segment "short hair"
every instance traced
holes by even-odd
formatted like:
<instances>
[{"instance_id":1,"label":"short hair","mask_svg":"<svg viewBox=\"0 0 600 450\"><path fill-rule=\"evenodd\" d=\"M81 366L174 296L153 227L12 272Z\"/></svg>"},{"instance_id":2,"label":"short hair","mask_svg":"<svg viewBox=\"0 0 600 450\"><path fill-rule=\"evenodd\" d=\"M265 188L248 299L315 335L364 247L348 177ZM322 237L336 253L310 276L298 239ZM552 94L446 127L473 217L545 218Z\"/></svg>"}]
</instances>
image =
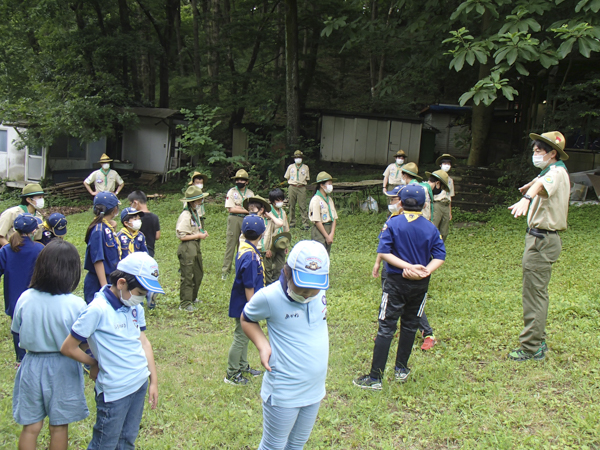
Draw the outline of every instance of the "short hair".
<instances>
[{"instance_id":1,"label":"short hair","mask_svg":"<svg viewBox=\"0 0 600 450\"><path fill-rule=\"evenodd\" d=\"M452 164L452 159L450 158L443 158L441 161L442 165L444 163L448 163Z\"/></svg>"},{"instance_id":2,"label":"short hair","mask_svg":"<svg viewBox=\"0 0 600 450\"><path fill-rule=\"evenodd\" d=\"M244 234L245 238L248 240L252 241L256 240L261 236L256 231L252 230L247 230Z\"/></svg>"},{"instance_id":3,"label":"short hair","mask_svg":"<svg viewBox=\"0 0 600 450\"><path fill-rule=\"evenodd\" d=\"M29 205L29 202L26 200L32 196L27 196L25 197L21 197L21 201L20 203L21 205L25 205L25 206Z\"/></svg>"},{"instance_id":4,"label":"short hair","mask_svg":"<svg viewBox=\"0 0 600 450\"><path fill-rule=\"evenodd\" d=\"M127 198L129 202L132 202L137 201L142 204L146 204L147 202L147 198L146 194L142 191L141 190L137 190L130 193Z\"/></svg>"},{"instance_id":5,"label":"short hair","mask_svg":"<svg viewBox=\"0 0 600 450\"><path fill-rule=\"evenodd\" d=\"M250 201L248 204L248 208L252 207L250 206L256 206L260 212L261 209L265 210L265 206L260 202Z\"/></svg>"},{"instance_id":6,"label":"short hair","mask_svg":"<svg viewBox=\"0 0 600 450\"><path fill-rule=\"evenodd\" d=\"M73 244L62 239L53 239L39 254L35 265L31 282L29 287L53 295L69 294L75 290L79 283L81 275L81 262L80 257L76 248Z\"/></svg>"},{"instance_id":7,"label":"short hair","mask_svg":"<svg viewBox=\"0 0 600 450\"><path fill-rule=\"evenodd\" d=\"M536 146L540 149L544 150L547 154L548 153L553 150L554 150L549 144L543 141L539 140L534 140L532 146L532 147L536 147Z\"/></svg>"},{"instance_id":8,"label":"short hair","mask_svg":"<svg viewBox=\"0 0 600 450\"><path fill-rule=\"evenodd\" d=\"M407 176L408 177L412 180L412 179L416 179L416 176L410 174L404 171L403 170L402 174Z\"/></svg>"},{"instance_id":9,"label":"short hair","mask_svg":"<svg viewBox=\"0 0 600 450\"><path fill-rule=\"evenodd\" d=\"M269 192L269 201L272 203L279 199L284 199L285 197L284 191L279 188L276 188Z\"/></svg>"},{"instance_id":10,"label":"short hair","mask_svg":"<svg viewBox=\"0 0 600 450\"><path fill-rule=\"evenodd\" d=\"M402 202L403 209L406 211L412 211L417 212L422 211L424 205L419 205L417 204L417 200L413 198L408 198L403 201Z\"/></svg>"},{"instance_id":11,"label":"short hair","mask_svg":"<svg viewBox=\"0 0 600 450\"><path fill-rule=\"evenodd\" d=\"M145 291L147 290L140 284L135 276L126 272L117 269L117 270L113 271L109 276L111 285L116 286L118 280L122 278L126 280L127 285L127 289L130 291L134 289L139 288Z\"/></svg>"},{"instance_id":12,"label":"short hair","mask_svg":"<svg viewBox=\"0 0 600 450\"><path fill-rule=\"evenodd\" d=\"M441 185L441 180L436 177L432 175L430 176L428 181L434 183L440 182Z\"/></svg>"}]
</instances>

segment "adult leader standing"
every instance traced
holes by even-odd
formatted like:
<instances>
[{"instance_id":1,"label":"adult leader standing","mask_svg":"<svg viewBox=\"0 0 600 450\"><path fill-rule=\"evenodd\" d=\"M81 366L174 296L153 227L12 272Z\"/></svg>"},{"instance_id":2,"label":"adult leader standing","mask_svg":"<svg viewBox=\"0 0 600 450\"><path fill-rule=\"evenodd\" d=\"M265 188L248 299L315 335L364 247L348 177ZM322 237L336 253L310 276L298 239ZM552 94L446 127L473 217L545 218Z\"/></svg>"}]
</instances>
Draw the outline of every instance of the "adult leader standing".
<instances>
[{"instance_id":1,"label":"adult leader standing","mask_svg":"<svg viewBox=\"0 0 600 450\"><path fill-rule=\"evenodd\" d=\"M106 154L103 154L98 162L101 164L101 168L93 172L85 179L83 183L89 193L93 196L97 195L100 192L108 191L118 195L124 186L124 181L116 171L110 168L110 164L113 160L109 158ZM92 189L92 185L95 187Z\"/></svg>"},{"instance_id":2,"label":"adult leader standing","mask_svg":"<svg viewBox=\"0 0 600 450\"><path fill-rule=\"evenodd\" d=\"M524 328L519 337L521 347L509 353L508 358L515 361L525 361L530 359L543 360L548 349L545 330L549 303L548 288L551 276L552 266L558 259L563 245L557 232L566 230L570 191L570 180L564 161L568 159L565 149L565 138L559 131L553 131L540 135L531 133L530 137L533 141L533 165L543 170L534 180L520 188L523 198L515 204L509 207L515 218L527 213L527 232L525 240L525 248L522 260L523 276L522 299Z\"/></svg>"}]
</instances>

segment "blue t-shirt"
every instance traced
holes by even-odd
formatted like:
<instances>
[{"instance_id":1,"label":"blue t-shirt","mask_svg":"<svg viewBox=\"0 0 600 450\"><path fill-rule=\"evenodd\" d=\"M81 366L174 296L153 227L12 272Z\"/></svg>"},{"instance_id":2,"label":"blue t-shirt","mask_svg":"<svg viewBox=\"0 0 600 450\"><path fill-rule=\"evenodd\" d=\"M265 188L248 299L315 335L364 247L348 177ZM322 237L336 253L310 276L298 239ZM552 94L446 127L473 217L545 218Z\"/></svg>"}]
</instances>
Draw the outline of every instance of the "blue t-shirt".
<instances>
[{"instance_id":1,"label":"blue t-shirt","mask_svg":"<svg viewBox=\"0 0 600 450\"><path fill-rule=\"evenodd\" d=\"M245 289L254 288L254 293L258 292L264 285L264 270L260 253L255 246L247 240L241 244L237 254L235 267L236 273L235 279L232 288L229 307L229 317L236 318L240 318L243 309L247 302L246 298Z\"/></svg>"},{"instance_id":2,"label":"blue t-shirt","mask_svg":"<svg viewBox=\"0 0 600 450\"><path fill-rule=\"evenodd\" d=\"M106 285L95 295L94 299L87 307L72 326L71 335L81 341L86 339L98 363L100 369L96 383L96 391L104 394L105 401L110 402L118 400L138 390L146 381L150 373L148 369L148 362L140 340L140 332L146 329L144 310L143 306L127 307L110 291L110 285Z\"/></svg>"},{"instance_id":3,"label":"blue t-shirt","mask_svg":"<svg viewBox=\"0 0 600 450\"><path fill-rule=\"evenodd\" d=\"M28 289L38 255L45 248L41 243L32 241L29 237L23 237L23 243L18 252L14 252L9 243L0 249L0 276L4 275L4 291L5 313L12 318L14 313L14 309L21 294Z\"/></svg>"},{"instance_id":4,"label":"blue t-shirt","mask_svg":"<svg viewBox=\"0 0 600 450\"><path fill-rule=\"evenodd\" d=\"M296 302L288 296L286 280L282 273L279 280L259 291L244 308L244 319L254 322L266 319L270 344L272 351L269 361L272 372L265 372L261 390L261 397L265 402L271 396L271 405L290 408L307 406L320 401L325 395L325 382L328 364L329 345L326 315L327 310L326 291L321 291L314 300L304 304Z\"/></svg>"},{"instance_id":5,"label":"blue t-shirt","mask_svg":"<svg viewBox=\"0 0 600 450\"><path fill-rule=\"evenodd\" d=\"M148 247L147 249L145 235L140 231L135 235L128 235L123 228L117 235L117 241L121 248L121 260L130 254L130 247L132 247L134 252L148 252Z\"/></svg>"},{"instance_id":6,"label":"blue t-shirt","mask_svg":"<svg viewBox=\"0 0 600 450\"><path fill-rule=\"evenodd\" d=\"M112 228L101 222L95 226L90 235L85 254L84 269L95 275L96 275L94 264L99 261L103 261L106 277L115 270L120 259L118 243L113 232Z\"/></svg>"},{"instance_id":7,"label":"blue t-shirt","mask_svg":"<svg viewBox=\"0 0 600 450\"><path fill-rule=\"evenodd\" d=\"M54 295L29 288L21 295L15 309L11 327L12 331L19 334L19 346L27 351L38 352L59 352L64 341L69 334L74 323L86 306L83 299L72 294Z\"/></svg>"},{"instance_id":8,"label":"blue t-shirt","mask_svg":"<svg viewBox=\"0 0 600 450\"><path fill-rule=\"evenodd\" d=\"M379 238L380 242L376 253L386 254L390 253L410 264L419 264L425 266L433 259L445 260L446 253L444 243L438 229L420 213L406 211L398 215L391 217L384 226ZM402 274L403 270L388 263L388 274Z\"/></svg>"}]
</instances>

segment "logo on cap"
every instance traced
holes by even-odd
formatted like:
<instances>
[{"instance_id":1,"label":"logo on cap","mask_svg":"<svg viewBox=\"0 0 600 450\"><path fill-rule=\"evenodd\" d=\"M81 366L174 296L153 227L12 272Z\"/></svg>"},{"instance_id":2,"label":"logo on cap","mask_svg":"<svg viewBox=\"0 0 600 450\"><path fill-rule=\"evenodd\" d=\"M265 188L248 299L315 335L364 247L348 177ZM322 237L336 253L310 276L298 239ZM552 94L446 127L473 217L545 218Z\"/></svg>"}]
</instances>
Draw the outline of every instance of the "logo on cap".
<instances>
[{"instance_id":1,"label":"logo on cap","mask_svg":"<svg viewBox=\"0 0 600 450\"><path fill-rule=\"evenodd\" d=\"M159 275L158 269L155 269L151 274L152 276L156 277L160 276Z\"/></svg>"},{"instance_id":2,"label":"logo on cap","mask_svg":"<svg viewBox=\"0 0 600 450\"><path fill-rule=\"evenodd\" d=\"M310 261L305 267L305 268L315 271L321 269L321 268L316 261Z\"/></svg>"}]
</instances>

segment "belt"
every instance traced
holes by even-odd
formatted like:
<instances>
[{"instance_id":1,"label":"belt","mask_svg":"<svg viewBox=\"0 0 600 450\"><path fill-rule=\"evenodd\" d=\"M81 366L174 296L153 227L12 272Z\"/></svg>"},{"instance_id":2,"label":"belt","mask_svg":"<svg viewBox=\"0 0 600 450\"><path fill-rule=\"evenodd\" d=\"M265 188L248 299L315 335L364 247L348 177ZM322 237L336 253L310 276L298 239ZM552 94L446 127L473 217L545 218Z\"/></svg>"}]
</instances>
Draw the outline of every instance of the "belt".
<instances>
[{"instance_id":1,"label":"belt","mask_svg":"<svg viewBox=\"0 0 600 450\"><path fill-rule=\"evenodd\" d=\"M543 239L548 234L558 234L558 232L556 231L547 230L534 228L527 228L526 231L529 234L535 237Z\"/></svg>"},{"instance_id":2,"label":"belt","mask_svg":"<svg viewBox=\"0 0 600 450\"><path fill-rule=\"evenodd\" d=\"M246 214L232 213L228 214L232 216L242 217L246 217Z\"/></svg>"}]
</instances>

